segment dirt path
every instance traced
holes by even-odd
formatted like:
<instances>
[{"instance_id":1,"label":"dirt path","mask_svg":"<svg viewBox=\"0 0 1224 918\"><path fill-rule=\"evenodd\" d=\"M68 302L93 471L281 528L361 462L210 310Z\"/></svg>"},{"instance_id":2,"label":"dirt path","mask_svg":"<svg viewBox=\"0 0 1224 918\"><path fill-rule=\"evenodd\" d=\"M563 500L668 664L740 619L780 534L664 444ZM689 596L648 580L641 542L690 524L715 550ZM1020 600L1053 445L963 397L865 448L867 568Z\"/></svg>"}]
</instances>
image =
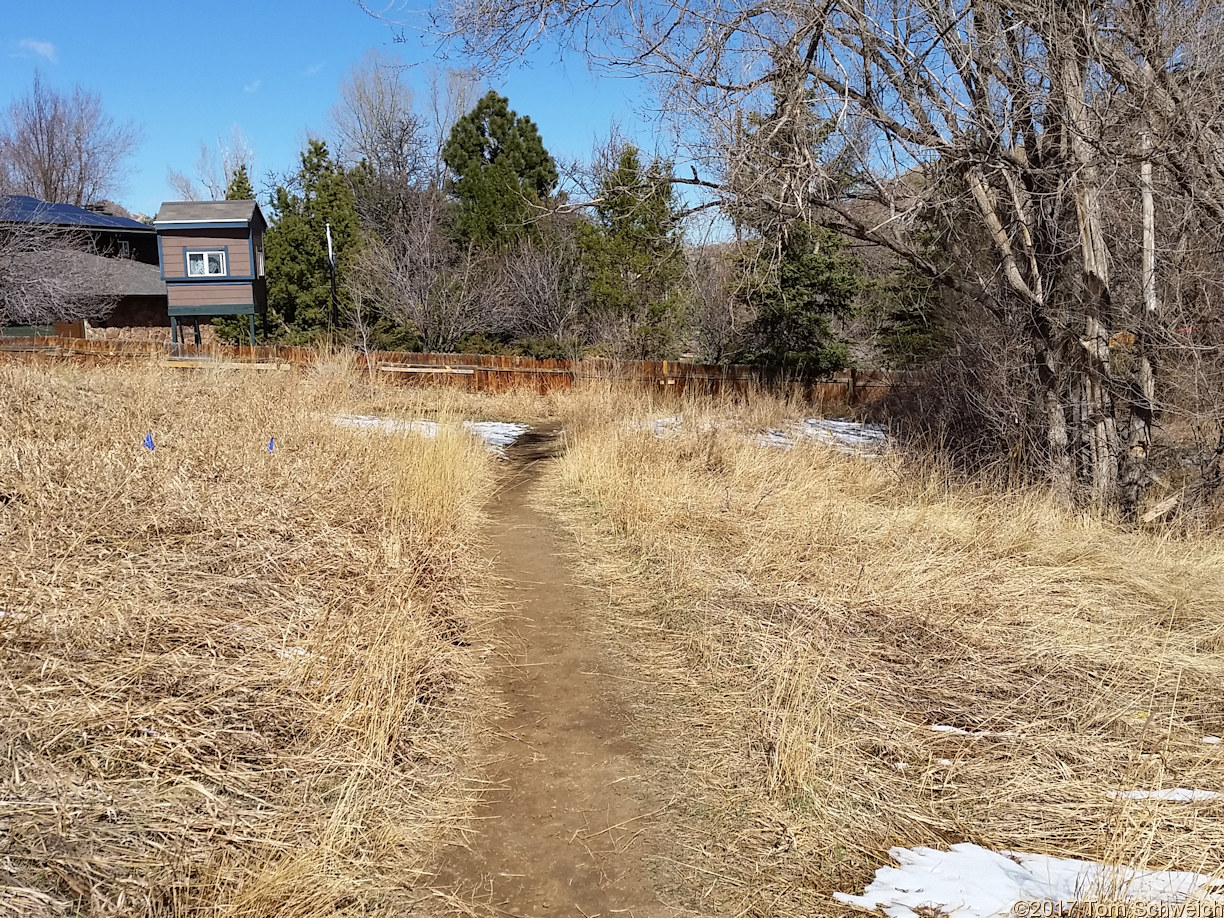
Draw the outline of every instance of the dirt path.
<instances>
[{"instance_id":1,"label":"dirt path","mask_svg":"<svg viewBox=\"0 0 1224 918\"><path fill-rule=\"evenodd\" d=\"M492 506L491 544L498 576L507 584L506 600L514 604L501 619L503 633L497 636L509 658L494 684L506 703L507 715L489 725L488 759L480 778L493 784L486 805L479 809L470 844L443 853L438 880L455 894L454 906L517 916L546 916L651 918L678 914L660 903L649 879L645 839L658 808L642 789L644 767L626 728L628 718L620 684L604 675L610 669L587 617L593 614L591 596L573 582L561 551L555 521L531 505L530 493L555 437L545 430L517 445L511 476Z\"/></svg>"}]
</instances>

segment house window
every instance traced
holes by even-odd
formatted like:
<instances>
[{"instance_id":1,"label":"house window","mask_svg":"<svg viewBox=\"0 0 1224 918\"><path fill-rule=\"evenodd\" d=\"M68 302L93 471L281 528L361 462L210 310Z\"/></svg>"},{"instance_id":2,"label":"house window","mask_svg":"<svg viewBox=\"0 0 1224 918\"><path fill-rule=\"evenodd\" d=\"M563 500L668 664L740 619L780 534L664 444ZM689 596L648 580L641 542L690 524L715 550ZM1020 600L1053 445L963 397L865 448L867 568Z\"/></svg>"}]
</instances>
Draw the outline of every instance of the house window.
<instances>
[{"instance_id":1,"label":"house window","mask_svg":"<svg viewBox=\"0 0 1224 918\"><path fill-rule=\"evenodd\" d=\"M226 275L226 260L224 251L190 251L186 253L187 260L188 276L195 277L213 277Z\"/></svg>"},{"instance_id":2,"label":"house window","mask_svg":"<svg viewBox=\"0 0 1224 918\"><path fill-rule=\"evenodd\" d=\"M118 257L123 258L130 258L130 243L126 240L120 240L118 244Z\"/></svg>"}]
</instances>

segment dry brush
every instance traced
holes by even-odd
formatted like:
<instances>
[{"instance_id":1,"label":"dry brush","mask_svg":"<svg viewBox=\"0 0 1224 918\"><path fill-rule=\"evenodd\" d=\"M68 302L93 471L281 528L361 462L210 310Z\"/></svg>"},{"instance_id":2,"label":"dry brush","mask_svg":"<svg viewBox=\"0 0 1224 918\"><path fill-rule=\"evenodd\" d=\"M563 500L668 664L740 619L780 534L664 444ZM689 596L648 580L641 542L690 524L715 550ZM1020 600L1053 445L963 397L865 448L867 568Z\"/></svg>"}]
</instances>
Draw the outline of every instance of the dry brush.
<instances>
[{"instance_id":1,"label":"dry brush","mask_svg":"<svg viewBox=\"0 0 1224 918\"><path fill-rule=\"evenodd\" d=\"M756 437L792 408L761 400L750 410L688 404L681 424L656 437L644 404L589 393L572 410L571 448L554 471L555 501L579 535L586 574L609 598L610 629L633 640L619 643L656 689L639 714L656 737L663 773L687 775L686 799L677 805L671 868L689 881L693 908L741 914L839 914L832 891L860 891L894 845L941 847L967 840L994 848L1217 873L1224 869L1219 801L1185 804L1124 799L1115 792L1171 788L1224 792L1224 756L1211 740L1224 732L1224 622L1217 603L1224 590L1224 547L1216 536L1176 537L1130 530L1062 509L1041 491L999 492L959 481L938 467L896 453L869 460L810 443L786 451L762 446Z\"/></svg>"},{"instance_id":2,"label":"dry brush","mask_svg":"<svg viewBox=\"0 0 1224 918\"><path fill-rule=\"evenodd\" d=\"M0 915L238 915L401 914L423 881L438 837L464 817L469 801L459 767L480 699L477 585L481 571L472 548L491 474L488 456L462 434L391 438L336 428L331 415L363 406L364 396L346 374L319 372L307 379L240 374L191 375L154 368L85 371L0 366Z\"/></svg>"}]
</instances>

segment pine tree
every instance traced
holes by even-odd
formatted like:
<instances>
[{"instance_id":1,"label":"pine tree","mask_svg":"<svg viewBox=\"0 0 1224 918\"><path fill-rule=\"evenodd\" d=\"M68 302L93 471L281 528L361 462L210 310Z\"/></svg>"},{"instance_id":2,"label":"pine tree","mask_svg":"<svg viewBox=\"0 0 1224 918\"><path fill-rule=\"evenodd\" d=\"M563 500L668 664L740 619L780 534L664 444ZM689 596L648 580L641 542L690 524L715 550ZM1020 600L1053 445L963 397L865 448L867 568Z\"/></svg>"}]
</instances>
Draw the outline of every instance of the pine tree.
<instances>
[{"instance_id":1,"label":"pine tree","mask_svg":"<svg viewBox=\"0 0 1224 918\"><path fill-rule=\"evenodd\" d=\"M244 316L212 318L212 324L218 335L222 340L240 344L249 343L248 319ZM254 200L255 196L245 163L241 163L232 174L226 188L225 200L234 201Z\"/></svg>"},{"instance_id":2,"label":"pine tree","mask_svg":"<svg viewBox=\"0 0 1224 918\"><path fill-rule=\"evenodd\" d=\"M256 196L250 180L246 163L241 163L234 171L230 178L225 191L225 200L233 201L244 200L253 200Z\"/></svg>"},{"instance_id":3,"label":"pine tree","mask_svg":"<svg viewBox=\"0 0 1224 918\"><path fill-rule=\"evenodd\" d=\"M638 149L630 144L622 148L615 167L602 177L593 221L580 227L580 251L589 289L589 320L606 335L615 334L628 349L627 355L640 358L669 357L677 351L684 316L681 283L684 271L683 239L678 220L679 202L671 182L669 164L656 160L644 168Z\"/></svg>"},{"instance_id":4,"label":"pine tree","mask_svg":"<svg viewBox=\"0 0 1224 918\"><path fill-rule=\"evenodd\" d=\"M305 342L318 337L328 327L331 308L330 280L325 227L330 223L337 263L337 276L341 281L352 264L360 245L360 228L353 193L343 169L332 158L324 141L312 139L301 156L300 168L291 185L277 187L272 200L273 223L265 238L269 309L286 326L289 340ZM338 284L342 311L346 306L343 282Z\"/></svg>"},{"instance_id":5,"label":"pine tree","mask_svg":"<svg viewBox=\"0 0 1224 918\"><path fill-rule=\"evenodd\" d=\"M473 109L456 122L442 150L443 159L451 174L448 190L456 197L460 206L458 229L465 240L484 246L505 247L527 232L533 206L546 201L554 191L559 178L554 160L548 153L533 121L510 110L508 98L491 91L482 98Z\"/></svg>"},{"instance_id":6,"label":"pine tree","mask_svg":"<svg viewBox=\"0 0 1224 918\"><path fill-rule=\"evenodd\" d=\"M736 359L790 367L818 375L851 364L850 350L833 330L832 319L849 314L867 284L860 261L845 252L846 240L841 235L781 214L773 207L737 207L730 213L738 228L757 236L741 250L737 300L756 315L748 330L747 348ZM761 138L750 145L754 154L738 164L735 183L755 191L747 199L789 200L808 193L789 184L804 170L795 168L795 157L815 157L824 164L823 195L834 196L855 182L853 159L844 149L829 149L834 124L819 115L811 88L802 83L793 89L793 98L779 97L776 85L774 112L750 115L743 129L745 136Z\"/></svg>"},{"instance_id":7,"label":"pine tree","mask_svg":"<svg viewBox=\"0 0 1224 918\"><path fill-rule=\"evenodd\" d=\"M738 299L757 312L749 331L752 349L740 358L766 364L787 366L817 375L848 366L852 362L848 348L831 330L831 319L849 313L866 283L859 260L845 253L845 237L798 220L778 230L777 238L763 240L744 257L741 286L736 293Z\"/></svg>"}]
</instances>

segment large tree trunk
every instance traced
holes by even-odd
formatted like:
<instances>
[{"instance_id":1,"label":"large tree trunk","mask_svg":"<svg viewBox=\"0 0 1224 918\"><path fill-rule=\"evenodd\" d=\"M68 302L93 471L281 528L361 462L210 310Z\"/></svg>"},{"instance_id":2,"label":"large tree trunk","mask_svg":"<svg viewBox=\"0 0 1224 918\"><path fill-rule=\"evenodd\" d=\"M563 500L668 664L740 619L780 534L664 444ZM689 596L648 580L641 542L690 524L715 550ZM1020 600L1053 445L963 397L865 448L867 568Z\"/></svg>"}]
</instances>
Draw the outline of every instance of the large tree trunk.
<instances>
[{"instance_id":1,"label":"large tree trunk","mask_svg":"<svg viewBox=\"0 0 1224 918\"><path fill-rule=\"evenodd\" d=\"M1130 518L1137 516L1146 483L1148 454L1151 445L1155 411L1155 369L1150 355L1149 326L1158 311L1155 258L1155 220L1152 166L1150 159L1150 136L1145 134L1143 141L1145 159L1141 166L1142 228L1142 276L1143 298L1134 345L1137 363L1130 394L1130 413L1127 450L1122 473L1122 511Z\"/></svg>"},{"instance_id":2,"label":"large tree trunk","mask_svg":"<svg viewBox=\"0 0 1224 918\"><path fill-rule=\"evenodd\" d=\"M1094 136L1086 95L1086 62L1080 50L1075 24L1068 20L1060 23L1048 44L1060 51L1059 70L1066 149L1075 168L1070 180L1074 196L1082 265L1080 313L1084 316L1082 344L1087 356L1081 381L1084 411L1084 438L1089 445L1091 468L1087 470L1093 502L1100 507L1113 506L1118 496L1120 449L1113 399L1114 382L1110 362L1109 344L1112 313L1107 250L1103 227L1099 177L1095 152L1089 139Z\"/></svg>"}]
</instances>

